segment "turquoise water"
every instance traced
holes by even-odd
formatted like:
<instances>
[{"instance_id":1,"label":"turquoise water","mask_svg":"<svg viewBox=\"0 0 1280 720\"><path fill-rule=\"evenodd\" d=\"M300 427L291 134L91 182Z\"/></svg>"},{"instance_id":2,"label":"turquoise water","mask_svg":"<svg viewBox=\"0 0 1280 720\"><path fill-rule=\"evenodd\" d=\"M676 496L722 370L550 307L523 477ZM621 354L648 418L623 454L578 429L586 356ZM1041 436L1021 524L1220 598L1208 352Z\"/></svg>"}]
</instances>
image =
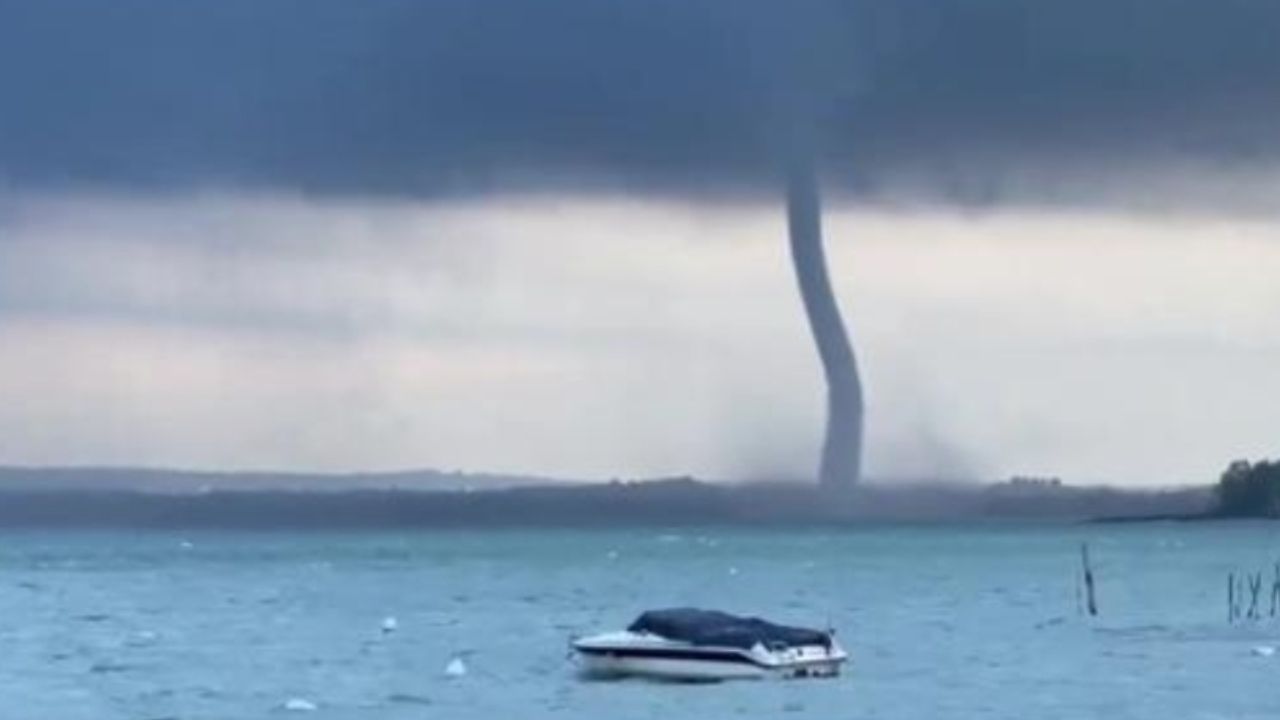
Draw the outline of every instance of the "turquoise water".
<instances>
[{"instance_id":1,"label":"turquoise water","mask_svg":"<svg viewBox=\"0 0 1280 720\"><path fill-rule=\"evenodd\" d=\"M1280 525L1172 523L1123 526L1012 527L867 527L850 530L758 531L715 529L364 534L118 533L0 533L0 716L6 720L94 720L166 718L657 718L785 717L844 718L1274 718L1280 715L1280 653L1267 657L1255 649L1280 644L1280 619L1227 625L1225 596L1228 571L1268 568L1280 558ZM832 681L752 682L702 686L585 682L576 677L565 646L570 635L622 626L645 607L699 604L796 623L833 624L855 658L847 675ZM1101 617L1088 621L1077 614L1075 573L1080 540L1090 541L1098 576ZM443 670L456 654L466 659L467 675L449 678ZM295 697L315 705L310 712L284 709ZM386 616L399 620L396 632L381 632Z\"/></svg>"}]
</instances>

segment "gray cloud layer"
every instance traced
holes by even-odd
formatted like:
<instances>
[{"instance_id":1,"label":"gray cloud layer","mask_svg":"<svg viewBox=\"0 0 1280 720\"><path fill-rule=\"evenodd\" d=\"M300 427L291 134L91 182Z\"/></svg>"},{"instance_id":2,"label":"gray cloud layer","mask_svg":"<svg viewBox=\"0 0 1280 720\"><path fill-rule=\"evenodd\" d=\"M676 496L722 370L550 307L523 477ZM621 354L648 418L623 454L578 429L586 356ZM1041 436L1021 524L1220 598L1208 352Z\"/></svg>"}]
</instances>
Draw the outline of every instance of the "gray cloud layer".
<instances>
[{"instance_id":1,"label":"gray cloud layer","mask_svg":"<svg viewBox=\"0 0 1280 720\"><path fill-rule=\"evenodd\" d=\"M1127 193L1172 164L1208 173L1272 167L1280 148L1273 120L1280 108L1280 4L1267 0L557 0L0 0L0 177L18 188L203 186L286 187L317 191L427 195L618 181L659 191L741 192L775 183L774 170L798 126L818 125L826 172L848 192L871 196L910 192L981 202L1027 188L1040 199L1094 193L1092 181L1063 189L1062 178L1096 177L1122 170Z\"/></svg>"}]
</instances>

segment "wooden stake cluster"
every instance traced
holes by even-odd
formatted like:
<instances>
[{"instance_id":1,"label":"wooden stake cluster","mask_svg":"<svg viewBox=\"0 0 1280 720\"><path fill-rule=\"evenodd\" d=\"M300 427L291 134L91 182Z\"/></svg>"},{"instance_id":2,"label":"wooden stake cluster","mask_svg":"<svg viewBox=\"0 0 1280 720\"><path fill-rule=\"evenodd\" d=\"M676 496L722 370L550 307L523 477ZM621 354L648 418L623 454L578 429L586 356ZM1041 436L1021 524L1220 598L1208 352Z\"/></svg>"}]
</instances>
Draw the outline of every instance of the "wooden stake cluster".
<instances>
[{"instance_id":1,"label":"wooden stake cluster","mask_svg":"<svg viewBox=\"0 0 1280 720\"><path fill-rule=\"evenodd\" d=\"M1233 572L1228 574L1227 591L1228 620L1231 624L1240 619L1259 620L1263 617L1261 602L1264 577L1264 572L1250 573L1241 576ZM1280 612L1280 563L1276 563L1273 569L1273 581L1270 588L1270 603L1269 616L1275 618ZM1244 605L1246 584L1248 591L1248 605L1246 610Z\"/></svg>"}]
</instances>

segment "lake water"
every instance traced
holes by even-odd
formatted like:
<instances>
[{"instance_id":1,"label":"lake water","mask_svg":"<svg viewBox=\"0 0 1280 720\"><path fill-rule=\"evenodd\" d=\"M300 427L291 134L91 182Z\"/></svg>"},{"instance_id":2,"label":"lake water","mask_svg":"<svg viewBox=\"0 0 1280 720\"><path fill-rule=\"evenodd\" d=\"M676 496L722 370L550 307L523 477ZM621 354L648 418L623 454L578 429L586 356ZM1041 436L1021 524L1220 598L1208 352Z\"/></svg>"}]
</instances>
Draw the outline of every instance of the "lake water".
<instances>
[{"instance_id":1,"label":"lake water","mask_svg":"<svg viewBox=\"0 0 1280 720\"><path fill-rule=\"evenodd\" d=\"M1267 570L1261 610L1268 614L1272 565L1280 559L1280 524L1161 523L1136 525L1020 526L871 526L845 530L688 529L312 534L272 533L0 533L0 717L10 720L321 718L660 718L664 720L746 717L845 718L1280 718L1280 653L1266 657L1264 648L1280 645L1280 618L1228 625L1225 576L1232 570ZM642 609L673 605L704 605L801 624L834 625L855 659L845 675L835 680L678 685L579 681L566 652L571 635L626 625ZM1100 618L1078 615L1075 574L1083 540L1089 540L1099 581ZM449 677L444 668L460 654L468 668L464 677ZM390 634L380 628L388 615L399 622Z\"/></svg>"}]
</instances>

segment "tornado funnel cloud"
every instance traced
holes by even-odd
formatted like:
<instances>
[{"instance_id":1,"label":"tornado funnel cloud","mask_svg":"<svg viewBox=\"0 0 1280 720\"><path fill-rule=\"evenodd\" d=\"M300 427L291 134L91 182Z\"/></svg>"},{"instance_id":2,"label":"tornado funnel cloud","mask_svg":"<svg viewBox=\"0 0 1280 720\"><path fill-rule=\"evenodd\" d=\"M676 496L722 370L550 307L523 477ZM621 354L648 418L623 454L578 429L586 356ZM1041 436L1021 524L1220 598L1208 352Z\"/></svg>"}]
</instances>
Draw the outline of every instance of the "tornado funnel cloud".
<instances>
[{"instance_id":1,"label":"tornado funnel cloud","mask_svg":"<svg viewBox=\"0 0 1280 720\"><path fill-rule=\"evenodd\" d=\"M860 477L862 457L864 409L862 388L855 355L831 286L824 250L821 223L821 201L816 174L812 162L794 164L788 173L787 192L787 213L791 253L801 296L823 369L827 386L827 420L819 470L819 482L823 488L839 490L852 487Z\"/></svg>"}]
</instances>

